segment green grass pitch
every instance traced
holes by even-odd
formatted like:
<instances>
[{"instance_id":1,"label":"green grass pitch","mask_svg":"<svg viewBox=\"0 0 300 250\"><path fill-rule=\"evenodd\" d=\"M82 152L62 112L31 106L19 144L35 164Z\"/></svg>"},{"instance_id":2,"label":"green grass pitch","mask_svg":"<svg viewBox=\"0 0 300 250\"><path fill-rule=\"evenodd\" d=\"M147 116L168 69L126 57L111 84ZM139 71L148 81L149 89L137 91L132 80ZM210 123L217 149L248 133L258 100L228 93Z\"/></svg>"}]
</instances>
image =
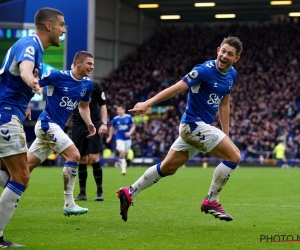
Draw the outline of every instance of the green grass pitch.
<instances>
[{"instance_id":1,"label":"green grass pitch","mask_svg":"<svg viewBox=\"0 0 300 250\"><path fill-rule=\"evenodd\" d=\"M220 199L224 209L235 219L231 222L220 221L212 216L200 213L200 203L207 194L214 168L182 168L173 176L161 180L150 188L140 193L134 200L134 206L129 209L129 218L127 222L122 221L119 212L119 201L115 192L119 187L131 185L147 168L128 168L127 176L121 176L120 169L112 168L103 168L105 202L95 202L95 185L90 168L87 187L88 201L77 202L79 205L90 208L86 215L65 217L62 212L63 202L63 187L61 173L62 167L46 168L41 167L33 171L29 187L21 198L19 205L12 219L4 231L5 237L14 242L27 245L27 249L39 249L68 250L72 249L93 250L119 249L130 250L152 249L156 250L175 249L235 250L240 249L300 249L300 242L278 242L272 243L260 242L261 235L291 235L296 239L300 234L299 211L300 207L299 192L299 169L261 168L241 167L233 172L229 181L221 194ZM79 192L77 180L74 195Z\"/></svg>"}]
</instances>

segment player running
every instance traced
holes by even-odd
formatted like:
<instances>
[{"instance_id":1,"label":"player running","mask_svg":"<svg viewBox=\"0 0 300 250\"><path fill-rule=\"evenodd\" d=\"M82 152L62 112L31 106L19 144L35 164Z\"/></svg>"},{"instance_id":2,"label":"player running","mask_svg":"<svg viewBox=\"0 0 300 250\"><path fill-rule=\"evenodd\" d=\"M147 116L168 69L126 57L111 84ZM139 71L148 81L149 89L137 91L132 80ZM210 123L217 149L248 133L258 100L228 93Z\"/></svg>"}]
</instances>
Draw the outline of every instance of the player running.
<instances>
[{"instance_id":1,"label":"player running","mask_svg":"<svg viewBox=\"0 0 300 250\"><path fill-rule=\"evenodd\" d=\"M10 220L17 206L21 196L29 182L30 176L28 168L26 138L23 126L24 120L28 116L30 120L30 111L28 108L28 104L35 92L39 93L40 89L38 83L42 73L43 65L43 54L44 50L51 46L60 46L60 41L59 37L66 32L64 17L63 13L57 9L49 8L41 8L36 13L34 19L36 30L34 35L19 39L7 52L0 70L0 158L6 166L7 171L0 170L0 184L4 189L1 195L0 202L0 248L22 248L26 246L7 241L3 236L3 231Z\"/></svg>"},{"instance_id":2,"label":"player running","mask_svg":"<svg viewBox=\"0 0 300 250\"><path fill-rule=\"evenodd\" d=\"M89 52L81 51L76 53L73 61L74 69L65 71L52 70L42 76L40 83L40 87L48 86L46 104L45 108L39 117L35 127L35 133L37 137L29 149L28 157L29 167L30 171L41 164L52 152L59 154L66 160L63 170L64 194L65 201L63 209L64 215L68 216L73 215L78 215L86 213L89 209L81 207L74 203L73 195L73 191L75 183L76 171L80 157L79 152L73 142L63 130L67 121L73 112L77 105L82 118L85 122L88 128L89 133L88 137L92 136L97 132L91 120L90 115L89 103L92 90L92 82L88 77L94 68L94 61L93 57Z\"/></svg>"},{"instance_id":3,"label":"player running","mask_svg":"<svg viewBox=\"0 0 300 250\"><path fill-rule=\"evenodd\" d=\"M136 127L133 120L131 115L125 113L125 106L123 105L118 105L117 108L117 113L118 115L113 118L111 126L109 131L109 135L105 142L109 143L110 142L114 133L115 133L116 143L116 149L118 150L119 154L119 158L121 166L121 174L124 175L126 174L126 166L127 168L126 158L129 150L130 150L132 142L131 140L131 136L134 132Z\"/></svg>"},{"instance_id":4,"label":"player running","mask_svg":"<svg viewBox=\"0 0 300 250\"><path fill-rule=\"evenodd\" d=\"M234 83L237 77L237 72L231 65L239 60L242 49L242 44L238 37L227 37L222 41L221 46L217 48L217 59L208 61L202 64L195 66L192 71L185 76L177 83L144 102L137 103L134 108L130 110L134 115L143 114L153 105L170 98L189 89L187 104L186 110L181 119L179 130L179 136L170 149L168 154L162 162L147 169L145 173L134 183L129 187L121 188L117 191L120 202L120 214L125 222L128 218L128 210L132 203L132 199L143 190L158 182L163 177L175 174L178 168L185 164L188 160L192 158L200 151L222 159L224 160L216 167L208 194L202 203L201 208L202 212L208 213L221 220L230 221L234 219L226 213L219 202L219 194L228 180L232 171L236 168L241 158L239 149L234 144L229 137L230 94ZM211 126L217 111L219 111L219 116L222 127L222 131L215 127Z\"/></svg>"}]
</instances>

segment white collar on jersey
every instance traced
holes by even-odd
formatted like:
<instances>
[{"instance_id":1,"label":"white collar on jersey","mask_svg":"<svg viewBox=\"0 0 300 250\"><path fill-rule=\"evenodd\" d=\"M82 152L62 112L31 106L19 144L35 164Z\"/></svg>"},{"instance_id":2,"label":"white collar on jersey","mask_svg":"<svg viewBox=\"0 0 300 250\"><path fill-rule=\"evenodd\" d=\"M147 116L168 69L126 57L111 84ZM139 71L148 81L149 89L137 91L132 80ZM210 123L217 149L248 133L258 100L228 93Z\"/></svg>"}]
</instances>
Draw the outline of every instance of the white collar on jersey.
<instances>
[{"instance_id":1,"label":"white collar on jersey","mask_svg":"<svg viewBox=\"0 0 300 250\"><path fill-rule=\"evenodd\" d=\"M81 78L80 80L74 77L71 71L72 70L69 70L70 74L71 77L76 81L81 82L82 80Z\"/></svg>"},{"instance_id":2,"label":"white collar on jersey","mask_svg":"<svg viewBox=\"0 0 300 250\"><path fill-rule=\"evenodd\" d=\"M226 75L228 71L226 72L225 73L220 71L217 66L217 59L215 59L215 65L218 72L224 75Z\"/></svg>"},{"instance_id":3,"label":"white collar on jersey","mask_svg":"<svg viewBox=\"0 0 300 250\"><path fill-rule=\"evenodd\" d=\"M35 33L34 36L35 38L36 36L38 43L39 43L42 50L44 53L44 49L42 44L39 38Z\"/></svg>"}]
</instances>

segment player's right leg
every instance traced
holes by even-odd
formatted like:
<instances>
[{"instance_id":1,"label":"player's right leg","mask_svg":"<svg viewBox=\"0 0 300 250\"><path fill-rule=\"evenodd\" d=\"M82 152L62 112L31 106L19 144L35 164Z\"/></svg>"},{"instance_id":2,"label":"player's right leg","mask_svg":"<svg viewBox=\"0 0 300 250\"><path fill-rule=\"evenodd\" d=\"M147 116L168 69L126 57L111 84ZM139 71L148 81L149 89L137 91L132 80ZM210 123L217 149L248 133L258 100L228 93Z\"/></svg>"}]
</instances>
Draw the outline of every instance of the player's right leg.
<instances>
[{"instance_id":1,"label":"player's right leg","mask_svg":"<svg viewBox=\"0 0 300 250\"><path fill-rule=\"evenodd\" d=\"M203 122L196 122L198 123L182 124L180 126L180 137L187 143L193 146L200 151L222 159L224 160L217 167L214 172L210 188L208 194L201 204L201 211L212 215L221 220L231 221L233 218L226 213L219 202L219 194L225 185L231 173L236 167L240 160L240 156L239 151L232 141L219 129Z\"/></svg>"},{"instance_id":2,"label":"player's right leg","mask_svg":"<svg viewBox=\"0 0 300 250\"><path fill-rule=\"evenodd\" d=\"M126 145L124 140L116 140L116 149L118 150L119 154L119 158L121 170L121 174L124 175L126 174L126 164L127 166L126 159Z\"/></svg>"},{"instance_id":3,"label":"player's right leg","mask_svg":"<svg viewBox=\"0 0 300 250\"><path fill-rule=\"evenodd\" d=\"M88 175L87 167L88 161L88 154L89 142L93 137L89 139L87 139L87 135L89 134L88 130L85 124L73 124L72 131L72 140L77 148L79 152L81 157L79 162L78 171L78 178L79 182L80 192L76 198L74 199L75 201L80 200L87 200L86 191L86 183Z\"/></svg>"},{"instance_id":4,"label":"player's right leg","mask_svg":"<svg viewBox=\"0 0 300 250\"><path fill-rule=\"evenodd\" d=\"M22 248L26 247L6 240L3 236L4 229L10 220L18 204L19 200L27 185L30 177L27 164L27 149L25 135L22 124L17 117L13 115L1 114L0 119L0 129L1 133L0 140L0 156L9 173L10 178L7 183L0 197L0 248Z\"/></svg>"},{"instance_id":5,"label":"player's right leg","mask_svg":"<svg viewBox=\"0 0 300 250\"><path fill-rule=\"evenodd\" d=\"M118 191L117 189L118 197L120 200L120 213L124 221L127 221L128 217L128 211L129 207L133 204L132 199L136 196L143 190L151 186L156 183L162 178L166 176L173 175L177 170L180 167L188 161L189 155L188 151L176 151L170 148L168 154L162 162L151 167L147 169L143 175L134 183L130 187L120 188Z\"/></svg>"},{"instance_id":6,"label":"player's right leg","mask_svg":"<svg viewBox=\"0 0 300 250\"><path fill-rule=\"evenodd\" d=\"M64 192L65 202L63 210L65 216L75 215L80 215L84 214L88 212L88 208L83 208L77 205L74 200L73 197L73 192L75 184L76 176L76 168L78 167L78 163L80 159L80 155L78 150L74 144L72 144L61 152L59 153L66 161L64 165L63 172Z\"/></svg>"},{"instance_id":7,"label":"player's right leg","mask_svg":"<svg viewBox=\"0 0 300 250\"><path fill-rule=\"evenodd\" d=\"M33 143L30 148L29 153L35 156L30 158L29 166L31 166L31 159L36 159L34 166L38 163L37 157L42 163L53 151L65 158L66 161L64 165L63 172L64 190L64 194L65 202L63 210L65 215L75 215L87 213L88 209L77 206L74 201L73 196L73 191L75 183L76 175L76 170L80 157L78 150L75 146L73 142L64 132L57 124L47 122L43 121L37 121L35 128L35 133L37 137Z\"/></svg>"}]
</instances>

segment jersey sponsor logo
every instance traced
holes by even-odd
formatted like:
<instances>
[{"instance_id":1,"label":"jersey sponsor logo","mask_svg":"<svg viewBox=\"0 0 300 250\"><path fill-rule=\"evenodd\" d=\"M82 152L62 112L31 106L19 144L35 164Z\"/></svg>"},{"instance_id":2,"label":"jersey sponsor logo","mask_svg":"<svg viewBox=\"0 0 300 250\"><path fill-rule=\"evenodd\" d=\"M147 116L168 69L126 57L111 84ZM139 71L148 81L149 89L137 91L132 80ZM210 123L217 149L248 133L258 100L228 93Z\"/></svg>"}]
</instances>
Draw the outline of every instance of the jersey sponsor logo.
<instances>
[{"instance_id":1,"label":"jersey sponsor logo","mask_svg":"<svg viewBox=\"0 0 300 250\"><path fill-rule=\"evenodd\" d=\"M104 92L102 92L101 97L103 100L107 100L106 99Z\"/></svg>"},{"instance_id":2,"label":"jersey sponsor logo","mask_svg":"<svg viewBox=\"0 0 300 250\"><path fill-rule=\"evenodd\" d=\"M127 130L128 129L128 125L124 124L125 125L120 125L118 126L118 130Z\"/></svg>"},{"instance_id":3,"label":"jersey sponsor logo","mask_svg":"<svg viewBox=\"0 0 300 250\"><path fill-rule=\"evenodd\" d=\"M25 51L27 53L33 56L34 56L35 52L35 50L33 46L30 46L26 48Z\"/></svg>"},{"instance_id":4,"label":"jersey sponsor logo","mask_svg":"<svg viewBox=\"0 0 300 250\"><path fill-rule=\"evenodd\" d=\"M82 97L86 94L87 90L85 87L84 89L82 89L80 94Z\"/></svg>"},{"instance_id":5,"label":"jersey sponsor logo","mask_svg":"<svg viewBox=\"0 0 300 250\"><path fill-rule=\"evenodd\" d=\"M209 99L210 98L207 102L209 104L214 106L212 107L214 107L218 108L221 101L223 97L223 95L220 99L217 94L213 93L209 95Z\"/></svg>"},{"instance_id":6,"label":"jersey sponsor logo","mask_svg":"<svg viewBox=\"0 0 300 250\"><path fill-rule=\"evenodd\" d=\"M78 101L77 100L74 102L68 97L64 96L63 98L62 96L62 101L58 104L62 107L66 107L66 109L70 110L74 110L77 106L78 105Z\"/></svg>"},{"instance_id":7,"label":"jersey sponsor logo","mask_svg":"<svg viewBox=\"0 0 300 250\"><path fill-rule=\"evenodd\" d=\"M33 60L34 60L34 57L31 55L27 53L26 54L25 52L24 57L27 57Z\"/></svg>"},{"instance_id":8,"label":"jersey sponsor logo","mask_svg":"<svg viewBox=\"0 0 300 250\"><path fill-rule=\"evenodd\" d=\"M194 79L195 78L198 76L198 71L196 70L192 70L188 75L192 78Z\"/></svg>"}]
</instances>

